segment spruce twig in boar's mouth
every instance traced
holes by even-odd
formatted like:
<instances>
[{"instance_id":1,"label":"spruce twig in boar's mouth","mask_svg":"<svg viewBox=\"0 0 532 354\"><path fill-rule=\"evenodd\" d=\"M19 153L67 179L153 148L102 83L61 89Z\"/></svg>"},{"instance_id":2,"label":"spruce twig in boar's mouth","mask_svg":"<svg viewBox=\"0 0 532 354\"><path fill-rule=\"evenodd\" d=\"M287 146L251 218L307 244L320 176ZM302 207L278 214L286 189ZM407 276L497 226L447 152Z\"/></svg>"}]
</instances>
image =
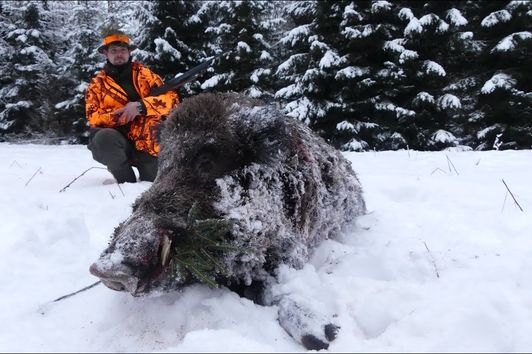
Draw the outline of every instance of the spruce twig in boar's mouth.
<instances>
[{"instance_id":1,"label":"spruce twig in boar's mouth","mask_svg":"<svg viewBox=\"0 0 532 354\"><path fill-rule=\"evenodd\" d=\"M164 235L160 253L161 259L161 265L166 268L167 265L175 272L183 274L186 271L200 281L205 283L214 288L218 286L215 279L216 274L228 275L228 270L220 262L216 261L217 257L213 256L213 252L250 252L250 249L230 245L225 239L226 234L231 230L232 224L229 220L211 218L205 219L201 219L199 202L195 202L190 208L187 219L187 227L185 232L171 239L166 235Z\"/></svg>"}]
</instances>

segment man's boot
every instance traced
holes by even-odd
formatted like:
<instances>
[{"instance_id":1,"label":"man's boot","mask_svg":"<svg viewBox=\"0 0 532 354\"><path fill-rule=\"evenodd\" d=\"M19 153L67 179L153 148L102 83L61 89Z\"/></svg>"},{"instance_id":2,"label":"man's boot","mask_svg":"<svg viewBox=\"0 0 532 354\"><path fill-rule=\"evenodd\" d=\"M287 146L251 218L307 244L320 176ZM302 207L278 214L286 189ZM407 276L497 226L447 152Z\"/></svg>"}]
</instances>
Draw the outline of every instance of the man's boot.
<instances>
[{"instance_id":1,"label":"man's boot","mask_svg":"<svg viewBox=\"0 0 532 354\"><path fill-rule=\"evenodd\" d=\"M135 154L135 164L134 164L137 168L139 172L139 179L142 181L146 181L153 182L156 178L158 167L158 161L157 157L155 157L147 153L140 151L135 151L134 156Z\"/></svg>"}]
</instances>

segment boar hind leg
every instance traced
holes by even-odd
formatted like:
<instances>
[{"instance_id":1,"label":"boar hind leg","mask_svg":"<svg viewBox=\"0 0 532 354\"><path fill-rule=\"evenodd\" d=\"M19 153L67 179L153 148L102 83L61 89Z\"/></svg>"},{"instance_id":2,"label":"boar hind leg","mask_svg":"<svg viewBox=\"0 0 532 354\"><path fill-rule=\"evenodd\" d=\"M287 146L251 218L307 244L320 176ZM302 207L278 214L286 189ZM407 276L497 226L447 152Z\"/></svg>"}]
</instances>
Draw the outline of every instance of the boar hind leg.
<instances>
[{"instance_id":1,"label":"boar hind leg","mask_svg":"<svg viewBox=\"0 0 532 354\"><path fill-rule=\"evenodd\" d=\"M278 320L280 324L292 337L303 345L307 350L315 350L328 349L330 342L335 339L338 331L340 327L334 324L329 317L314 309L310 305L307 301L296 301L288 296L284 296L279 300Z\"/></svg>"}]
</instances>

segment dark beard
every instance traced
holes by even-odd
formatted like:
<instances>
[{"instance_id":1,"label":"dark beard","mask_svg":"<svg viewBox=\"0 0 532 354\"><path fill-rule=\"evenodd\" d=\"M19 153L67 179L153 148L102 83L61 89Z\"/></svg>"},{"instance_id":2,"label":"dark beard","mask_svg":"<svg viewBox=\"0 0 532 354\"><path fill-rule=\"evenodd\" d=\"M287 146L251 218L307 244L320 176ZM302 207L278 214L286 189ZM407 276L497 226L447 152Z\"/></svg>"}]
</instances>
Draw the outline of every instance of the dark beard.
<instances>
[{"instance_id":1,"label":"dark beard","mask_svg":"<svg viewBox=\"0 0 532 354\"><path fill-rule=\"evenodd\" d=\"M119 81L119 79L123 74L128 73L128 75L131 71L132 62L132 58L130 57L127 63L119 65L116 65L112 64L108 59L104 67L105 72L114 79L116 80L114 81Z\"/></svg>"}]
</instances>

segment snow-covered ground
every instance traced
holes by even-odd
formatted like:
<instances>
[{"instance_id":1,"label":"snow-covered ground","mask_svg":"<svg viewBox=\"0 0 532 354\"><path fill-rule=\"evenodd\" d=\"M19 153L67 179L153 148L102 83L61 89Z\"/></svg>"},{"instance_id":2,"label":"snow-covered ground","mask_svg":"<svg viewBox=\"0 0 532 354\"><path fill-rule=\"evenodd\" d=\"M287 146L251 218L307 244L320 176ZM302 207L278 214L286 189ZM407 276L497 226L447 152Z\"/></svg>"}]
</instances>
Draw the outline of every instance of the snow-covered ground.
<instances>
[{"instance_id":1,"label":"snow-covered ground","mask_svg":"<svg viewBox=\"0 0 532 354\"><path fill-rule=\"evenodd\" d=\"M418 152L414 151L347 153L363 185L369 213L359 219L355 228L336 241L328 241L318 248L311 262L303 270L282 269L280 276L282 290L302 293L334 313L341 330L328 350L356 352L446 352L465 351L526 352L532 348L532 155L530 151L451 152ZM114 292L101 285L54 304L49 301L98 281L88 271L88 267L105 247L115 226L129 215L131 203L152 184L145 182L118 186L101 184L111 177L105 169L91 169L62 192L58 192L89 167L98 166L85 146L0 145L0 351L5 352L169 352L178 351L197 352L281 352L304 351L276 322L276 308L259 306L224 289L213 289L200 285L159 297L135 298L127 294ZM507 192L503 178L525 212L519 209Z\"/></svg>"}]
</instances>

